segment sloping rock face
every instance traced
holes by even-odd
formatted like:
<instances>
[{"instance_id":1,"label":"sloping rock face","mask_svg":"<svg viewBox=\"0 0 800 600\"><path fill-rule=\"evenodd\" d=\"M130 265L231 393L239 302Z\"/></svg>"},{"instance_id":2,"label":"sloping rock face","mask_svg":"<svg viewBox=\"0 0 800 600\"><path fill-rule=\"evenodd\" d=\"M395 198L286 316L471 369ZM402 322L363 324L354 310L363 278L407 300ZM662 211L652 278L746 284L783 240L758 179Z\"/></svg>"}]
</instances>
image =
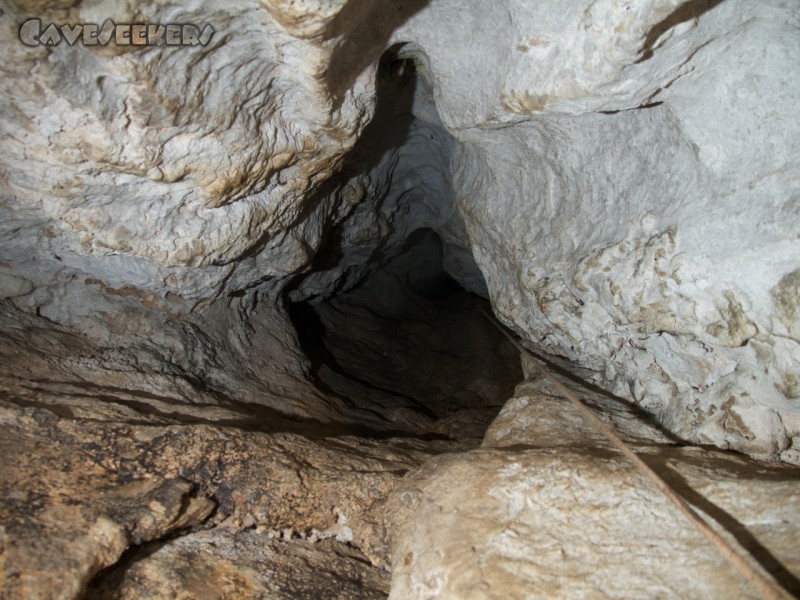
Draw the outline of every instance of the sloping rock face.
<instances>
[{"instance_id":1,"label":"sloping rock face","mask_svg":"<svg viewBox=\"0 0 800 600\"><path fill-rule=\"evenodd\" d=\"M390 501L398 526L393 532L393 577L390 598L667 598L762 598L761 594L728 563L667 499L582 418L579 412L542 380L532 379L521 385L487 432L480 450L435 457L396 487ZM728 540L759 557L755 567L772 573L788 590L800 592L794 549L800 530L792 513L798 499L797 468L769 469L740 456L673 445L664 433L642 421L633 408L564 379L631 447L722 530Z\"/></svg>"}]
</instances>

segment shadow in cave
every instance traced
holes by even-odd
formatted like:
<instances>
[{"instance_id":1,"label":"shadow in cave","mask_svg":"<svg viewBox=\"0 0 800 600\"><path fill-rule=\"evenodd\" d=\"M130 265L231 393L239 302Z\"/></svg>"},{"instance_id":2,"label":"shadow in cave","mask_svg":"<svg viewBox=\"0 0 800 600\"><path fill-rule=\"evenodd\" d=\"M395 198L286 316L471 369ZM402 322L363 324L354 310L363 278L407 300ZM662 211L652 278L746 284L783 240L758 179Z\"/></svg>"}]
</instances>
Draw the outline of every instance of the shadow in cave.
<instances>
[{"instance_id":1,"label":"shadow in cave","mask_svg":"<svg viewBox=\"0 0 800 600\"><path fill-rule=\"evenodd\" d=\"M489 306L487 301L464 290L443 268L444 247L438 235L431 229L420 229L409 236L400 254L388 261L357 287L318 303L302 302L291 304L289 310L302 347L311 363L314 381L323 391L343 399L352 407L378 415L398 429L460 437L479 438L522 378L518 351L481 315L478 305Z\"/></svg>"},{"instance_id":2,"label":"shadow in cave","mask_svg":"<svg viewBox=\"0 0 800 600\"><path fill-rule=\"evenodd\" d=\"M298 219L305 220L318 204L349 180L360 174L367 173L377 167L389 152L404 145L408 140L415 118L413 108L418 78L417 68L413 59L400 57L401 52L406 44L398 43L387 49L380 59L375 82L376 104L372 119L363 130L361 135L345 158L341 172L326 182L311 201L307 203L308 207ZM315 253L311 269L317 271L332 268L341 260L342 226L341 222L324 232L319 251ZM303 277L298 277L297 282L302 281ZM290 283L287 290L294 288Z\"/></svg>"},{"instance_id":3,"label":"shadow in cave","mask_svg":"<svg viewBox=\"0 0 800 600\"><path fill-rule=\"evenodd\" d=\"M378 165L388 152L403 145L408 139L414 120L413 107L418 78L417 67L414 59L401 56L406 43L397 43L386 49L380 59L375 77L376 104L372 119L364 128L357 141L343 159L341 170L317 186L303 203L287 230L292 229L307 221L320 205L339 190L349 180L359 174L366 173ZM314 257L313 270L321 270L332 267L340 258L338 236L340 232L338 226L324 232L320 248ZM258 255L272 238L272 233L266 232L258 241L233 260L240 261ZM242 295L244 290L238 290L230 296Z\"/></svg>"},{"instance_id":4,"label":"shadow in cave","mask_svg":"<svg viewBox=\"0 0 800 600\"><path fill-rule=\"evenodd\" d=\"M800 597L800 581L753 533L750 528L754 525L747 526L723 508L713 502L704 494L696 490L670 463L670 454L663 453L645 454L641 457L675 490L692 505L710 517L731 534L753 559L777 581L783 589L794 597ZM769 471L764 475L761 465L755 464L730 462L726 464L723 458L721 463L715 464L715 468L722 471L729 470L734 473L740 472L744 477L760 480L793 480L795 473L782 473L778 470Z\"/></svg>"},{"instance_id":5,"label":"shadow in cave","mask_svg":"<svg viewBox=\"0 0 800 600\"><path fill-rule=\"evenodd\" d=\"M403 145L408 139L414 119L413 108L418 78L417 65L413 59L401 56L406 44L398 43L388 48L381 57L376 74L375 83L376 104L372 119L365 128L345 161L345 177L367 172L378 165L388 151Z\"/></svg>"},{"instance_id":6,"label":"shadow in cave","mask_svg":"<svg viewBox=\"0 0 800 600\"><path fill-rule=\"evenodd\" d=\"M332 21L325 35L325 39L341 38L334 50L326 77L335 109L340 107L347 90L351 89L358 76L371 64L375 57L374 50L385 47L395 30L430 3L430 0L405 0L393 3L372 2L368 0L350 0Z\"/></svg>"},{"instance_id":7,"label":"shadow in cave","mask_svg":"<svg viewBox=\"0 0 800 600\"><path fill-rule=\"evenodd\" d=\"M650 28L645 37L645 40L641 49L641 57L635 62L638 64L646 61L652 58L656 42L670 29L682 23L695 19L699 19L700 16L721 4L723 0L690 0L679 6L663 19Z\"/></svg>"},{"instance_id":8,"label":"shadow in cave","mask_svg":"<svg viewBox=\"0 0 800 600\"><path fill-rule=\"evenodd\" d=\"M339 406L345 420L354 419L379 431L402 431L417 435L443 435L461 438L479 438L522 377L518 352L482 315L476 304L489 305L485 300L468 292L446 271L445 266L470 289L479 293L487 288L472 258L463 222L460 226L447 175L453 140L441 124L427 80L424 51L411 44L398 43L385 50L376 73L376 108L372 119L344 161L341 173L327 184L324 197L338 198L347 212L323 233L309 271L299 275L285 288L285 298L316 387ZM350 181L358 197L341 199Z\"/></svg>"}]
</instances>

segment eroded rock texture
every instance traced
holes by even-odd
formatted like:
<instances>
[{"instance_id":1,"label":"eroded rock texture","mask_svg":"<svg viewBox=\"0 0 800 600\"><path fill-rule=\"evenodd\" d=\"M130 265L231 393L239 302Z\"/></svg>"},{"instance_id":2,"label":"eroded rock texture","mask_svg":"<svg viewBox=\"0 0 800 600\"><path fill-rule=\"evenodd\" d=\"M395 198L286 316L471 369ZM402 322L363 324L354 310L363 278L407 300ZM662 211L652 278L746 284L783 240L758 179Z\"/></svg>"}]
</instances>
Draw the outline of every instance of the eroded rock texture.
<instances>
[{"instance_id":1,"label":"eroded rock texture","mask_svg":"<svg viewBox=\"0 0 800 600\"><path fill-rule=\"evenodd\" d=\"M293 301L354 285L381 256L395 255L411 230L432 227L443 238L448 272L471 291L489 293L500 316L540 347L593 370L595 380L620 395L633 399L686 439L794 461L793 438L798 435L796 306L797 230L797 12L790 3L744 1L627 3L608 1L555 9L546 3L487 2L469 9L447 1L405 3L387 11L372 3L192 5L99 8L81 4L43 12L11 5L3 16L4 151L3 294L18 305L62 324L79 325L102 339L107 333L96 313L105 300L82 301L95 285L103 298L117 293L181 314L227 294L250 299L290 288ZM22 46L16 31L31 15L50 21L199 22L217 30L207 47Z\"/></svg>"},{"instance_id":2,"label":"eroded rock texture","mask_svg":"<svg viewBox=\"0 0 800 600\"><path fill-rule=\"evenodd\" d=\"M592 430L564 408L480 311L490 308L531 347L626 402L580 386L582 397L786 588L797 592L797 471L786 465L766 466L741 456L800 464L800 127L795 108L800 89L800 11L794 2L730 0L406 1L334 0L163 3L9 2L0 3L2 117L0 123L0 378L3 450L0 555L4 594L13 597L190 597L203 580L210 597L382 597L391 585L392 597L546 597L747 596L749 590ZM176 46L22 44L19 27L32 18L48 23L192 23L215 32L203 44Z\"/></svg>"},{"instance_id":3,"label":"eroded rock texture","mask_svg":"<svg viewBox=\"0 0 800 600\"><path fill-rule=\"evenodd\" d=\"M288 541L275 541L253 532L232 533L220 530L191 534L156 549L147 549L146 557L134 557L132 565L122 564L96 584L86 597L99 599L108 598L268 598L278 600L313 599L362 600L385 598L389 588L389 575L384 571L371 568L359 553L349 546L329 540L315 543L302 540Z\"/></svg>"},{"instance_id":4,"label":"eroded rock texture","mask_svg":"<svg viewBox=\"0 0 800 600\"><path fill-rule=\"evenodd\" d=\"M113 420L57 418L48 410L18 407L5 401L2 410L3 451L6 462L0 477L0 492L4 499L2 517L2 596L14 598L80 598L91 578L102 569L116 563L128 547L162 539L171 532L203 524L225 535L247 530L264 540L333 540L360 549L370 577L380 579L380 567L390 560L382 507L392 489L403 476L433 454L470 447L475 444L398 437L388 440L338 435L315 440L306 429L305 435L244 431L224 424L152 426ZM251 555L255 563L272 560Z\"/></svg>"},{"instance_id":5,"label":"eroded rock texture","mask_svg":"<svg viewBox=\"0 0 800 600\"><path fill-rule=\"evenodd\" d=\"M544 381L533 379L521 385L487 432L481 448L463 454L435 457L394 490L390 514L403 516L393 542L393 580L391 598L544 598L717 597L760 598L760 592L746 583L671 503L626 460ZM799 590L795 549L800 535L794 511L800 500L796 468L767 469L740 456L675 446L664 433L643 421L633 408L564 380L623 437L640 455L738 545L748 549L759 561L757 569L764 568L796 594Z\"/></svg>"}]
</instances>

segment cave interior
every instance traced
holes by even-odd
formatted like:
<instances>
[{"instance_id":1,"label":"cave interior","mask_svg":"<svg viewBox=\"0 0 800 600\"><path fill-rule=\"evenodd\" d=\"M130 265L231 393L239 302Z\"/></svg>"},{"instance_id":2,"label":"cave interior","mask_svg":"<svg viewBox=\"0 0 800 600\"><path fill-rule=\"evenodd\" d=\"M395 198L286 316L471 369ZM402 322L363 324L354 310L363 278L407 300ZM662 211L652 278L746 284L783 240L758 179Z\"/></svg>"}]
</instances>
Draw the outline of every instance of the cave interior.
<instances>
[{"instance_id":1,"label":"cave interior","mask_svg":"<svg viewBox=\"0 0 800 600\"><path fill-rule=\"evenodd\" d=\"M113 8L115 22L210 22L215 35L178 47L30 43L22 34L32 16L14 3L0 13L5 63L0 213L0 543L0 598L248 598L721 598L800 597L799 246L797 93L797 9L788 3L725 1L575 2L566 12L552 3L412 1L385 10L374 1L340 0L184 7L145 2ZM41 11L52 20L99 19L99 7L79 2Z\"/></svg>"}]
</instances>

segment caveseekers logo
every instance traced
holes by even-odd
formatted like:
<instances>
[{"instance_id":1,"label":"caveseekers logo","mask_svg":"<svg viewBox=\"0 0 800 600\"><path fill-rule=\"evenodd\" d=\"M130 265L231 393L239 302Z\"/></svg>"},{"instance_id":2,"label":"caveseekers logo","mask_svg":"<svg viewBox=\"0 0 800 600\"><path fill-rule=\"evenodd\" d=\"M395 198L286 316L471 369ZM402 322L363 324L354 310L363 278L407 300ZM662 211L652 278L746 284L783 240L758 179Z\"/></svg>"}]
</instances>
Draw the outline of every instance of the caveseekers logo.
<instances>
[{"instance_id":1,"label":"caveseekers logo","mask_svg":"<svg viewBox=\"0 0 800 600\"><path fill-rule=\"evenodd\" d=\"M78 42L86 46L106 45L112 43L119 45L148 46L204 46L209 43L215 31L211 25L206 25L201 30L198 26L190 24L116 24L110 19L106 20L101 27L95 24L68 24L59 26L51 24L43 28L40 19L31 19L22 24L19 31L19 37L23 44L30 46L55 46L63 41L71 46Z\"/></svg>"}]
</instances>

